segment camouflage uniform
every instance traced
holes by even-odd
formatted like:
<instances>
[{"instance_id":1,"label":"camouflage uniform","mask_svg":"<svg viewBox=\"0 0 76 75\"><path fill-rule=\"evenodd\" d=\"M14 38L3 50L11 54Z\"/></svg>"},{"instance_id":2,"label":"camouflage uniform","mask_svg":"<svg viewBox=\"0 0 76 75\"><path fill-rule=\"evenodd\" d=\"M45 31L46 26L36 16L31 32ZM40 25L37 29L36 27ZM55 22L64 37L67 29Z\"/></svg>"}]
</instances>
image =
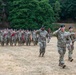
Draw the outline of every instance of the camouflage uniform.
<instances>
[{"instance_id":1,"label":"camouflage uniform","mask_svg":"<svg viewBox=\"0 0 76 75\"><path fill-rule=\"evenodd\" d=\"M2 30L1 33L1 46L4 46L4 30Z\"/></svg>"},{"instance_id":2,"label":"camouflage uniform","mask_svg":"<svg viewBox=\"0 0 76 75\"><path fill-rule=\"evenodd\" d=\"M37 45L37 38L36 31L33 31L32 33L32 37L34 45Z\"/></svg>"},{"instance_id":3,"label":"camouflage uniform","mask_svg":"<svg viewBox=\"0 0 76 75\"><path fill-rule=\"evenodd\" d=\"M52 33L48 33L47 43L48 42L49 43L52 36Z\"/></svg>"},{"instance_id":4,"label":"camouflage uniform","mask_svg":"<svg viewBox=\"0 0 76 75\"><path fill-rule=\"evenodd\" d=\"M21 45L22 43L22 31L20 29L18 32L18 45Z\"/></svg>"},{"instance_id":5,"label":"camouflage uniform","mask_svg":"<svg viewBox=\"0 0 76 75\"><path fill-rule=\"evenodd\" d=\"M39 39L38 40L40 48L40 52L39 56L42 56L43 57L45 53L46 43L46 38L48 34L48 32L46 30L42 31L41 29L39 30L35 33L39 34Z\"/></svg>"},{"instance_id":6,"label":"camouflage uniform","mask_svg":"<svg viewBox=\"0 0 76 75\"><path fill-rule=\"evenodd\" d=\"M25 35L26 45L28 46L29 45L30 47L31 39L31 32L30 31L26 31Z\"/></svg>"},{"instance_id":7,"label":"camouflage uniform","mask_svg":"<svg viewBox=\"0 0 76 75\"><path fill-rule=\"evenodd\" d=\"M1 29L0 31L0 45L1 43Z\"/></svg>"},{"instance_id":8,"label":"camouflage uniform","mask_svg":"<svg viewBox=\"0 0 76 75\"><path fill-rule=\"evenodd\" d=\"M71 33L71 35L70 35L68 40L67 38L68 42L67 47L69 51L68 54L68 60L72 62L73 61L72 56L74 48L74 44L76 37L75 39L75 35L72 35L73 32L68 32Z\"/></svg>"}]
</instances>

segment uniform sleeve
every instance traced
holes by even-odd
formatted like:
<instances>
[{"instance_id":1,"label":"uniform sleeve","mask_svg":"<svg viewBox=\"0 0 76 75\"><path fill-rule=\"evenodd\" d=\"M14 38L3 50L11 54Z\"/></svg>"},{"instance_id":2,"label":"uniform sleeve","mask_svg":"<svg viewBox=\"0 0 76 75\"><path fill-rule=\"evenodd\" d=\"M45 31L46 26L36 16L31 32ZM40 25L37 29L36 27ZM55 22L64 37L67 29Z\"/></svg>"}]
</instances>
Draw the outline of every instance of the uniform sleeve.
<instances>
[{"instance_id":1,"label":"uniform sleeve","mask_svg":"<svg viewBox=\"0 0 76 75\"><path fill-rule=\"evenodd\" d=\"M47 35L49 34L46 30L46 37L50 37Z\"/></svg>"},{"instance_id":2,"label":"uniform sleeve","mask_svg":"<svg viewBox=\"0 0 76 75\"><path fill-rule=\"evenodd\" d=\"M72 41L69 35L68 37L70 44L71 45L72 45Z\"/></svg>"},{"instance_id":3,"label":"uniform sleeve","mask_svg":"<svg viewBox=\"0 0 76 75\"><path fill-rule=\"evenodd\" d=\"M58 35L58 34L60 30L56 30L55 33L54 31L52 35L54 36Z\"/></svg>"},{"instance_id":4,"label":"uniform sleeve","mask_svg":"<svg viewBox=\"0 0 76 75\"><path fill-rule=\"evenodd\" d=\"M40 29L36 31L36 34L39 34L41 30L42 29Z\"/></svg>"},{"instance_id":5,"label":"uniform sleeve","mask_svg":"<svg viewBox=\"0 0 76 75\"><path fill-rule=\"evenodd\" d=\"M70 36L75 34L76 33L65 32L65 36L64 34L65 37Z\"/></svg>"},{"instance_id":6,"label":"uniform sleeve","mask_svg":"<svg viewBox=\"0 0 76 75\"><path fill-rule=\"evenodd\" d=\"M76 40L76 36L74 35L73 34L74 43Z\"/></svg>"}]
</instances>

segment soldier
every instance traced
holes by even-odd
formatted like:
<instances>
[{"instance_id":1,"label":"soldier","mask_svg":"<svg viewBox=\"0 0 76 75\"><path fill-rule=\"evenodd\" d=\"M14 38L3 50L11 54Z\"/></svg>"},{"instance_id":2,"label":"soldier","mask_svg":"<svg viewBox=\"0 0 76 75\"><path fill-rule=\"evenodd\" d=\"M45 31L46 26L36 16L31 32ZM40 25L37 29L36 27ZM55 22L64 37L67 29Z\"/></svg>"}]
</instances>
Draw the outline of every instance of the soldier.
<instances>
[{"instance_id":1,"label":"soldier","mask_svg":"<svg viewBox=\"0 0 76 75\"><path fill-rule=\"evenodd\" d=\"M52 34L50 28L48 30L48 35L47 42L49 43L52 36Z\"/></svg>"},{"instance_id":2,"label":"soldier","mask_svg":"<svg viewBox=\"0 0 76 75\"><path fill-rule=\"evenodd\" d=\"M39 39L38 40L40 48L39 58L40 57L42 57L40 56L44 57L46 46L46 37L48 36L48 32L44 29L46 28L42 26L41 29L36 31L36 34L39 34Z\"/></svg>"},{"instance_id":3,"label":"soldier","mask_svg":"<svg viewBox=\"0 0 76 75\"><path fill-rule=\"evenodd\" d=\"M31 40L31 32L28 30L26 30L25 34L26 46L30 45L28 46L30 46Z\"/></svg>"},{"instance_id":4,"label":"soldier","mask_svg":"<svg viewBox=\"0 0 76 75\"><path fill-rule=\"evenodd\" d=\"M34 45L37 45L37 38L36 31L35 29L32 33L32 37Z\"/></svg>"},{"instance_id":5,"label":"soldier","mask_svg":"<svg viewBox=\"0 0 76 75\"><path fill-rule=\"evenodd\" d=\"M64 36L65 32L65 25L60 25L62 26L58 29L60 30L55 31L53 34L57 36L58 41L57 45L58 49L58 53L60 54L59 61L59 66L63 67L64 68L67 66L65 65L64 64L64 57L66 50L66 40Z\"/></svg>"},{"instance_id":6,"label":"soldier","mask_svg":"<svg viewBox=\"0 0 76 75\"><path fill-rule=\"evenodd\" d=\"M0 45L1 43L1 29L0 31Z\"/></svg>"},{"instance_id":7,"label":"soldier","mask_svg":"<svg viewBox=\"0 0 76 75\"><path fill-rule=\"evenodd\" d=\"M4 30L1 30L1 46L4 46Z\"/></svg>"},{"instance_id":8,"label":"soldier","mask_svg":"<svg viewBox=\"0 0 76 75\"><path fill-rule=\"evenodd\" d=\"M24 45L25 41L25 33L23 29L22 34L22 39L21 37L22 41L22 45Z\"/></svg>"},{"instance_id":9,"label":"soldier","mask_svg":"<svg viewBox=\"0 0 76 75\"><path fill-rule=\"evenodd\" d=\"M7 46L8 44L8 30L6 28L4 31L4 44L5 42Z\"/></svg>"},{"instance_id":10,"label":"soldier","mask_svg":"<svg viewBox=\"0 0 76 75\"><path fill-rule=\"evenodd\" d=\"M16 47L17 39L17 35L15 30L13 30L11 34L11 44L13 47L13 43Z\"/></svg>"},{"instance_id":11,"label":"soldier","mask_svg":"<svg viewBox=\"0 0 76 75\"><path fill-rule=\"evenodd\" d=\"M22 43L22 32L21 28L18 32L18 45L21 45Z\"/></svg>"},{"instance_id":12,"label":"soldier","mask_svg":"<svg viewBox=\"0 0 76 75\"><path fill-rule=\"evenodd\" d=\"M74 48L74 43L76 40L76 38L74 34L72 36L72 34L68 37L71 38L67 40L69 41L67 45L68 51L68 59L71 63L73 60L72 56ZM69 33L75 33L73 31L73 27L69 27Z\"/></svg>"}]
</instances>

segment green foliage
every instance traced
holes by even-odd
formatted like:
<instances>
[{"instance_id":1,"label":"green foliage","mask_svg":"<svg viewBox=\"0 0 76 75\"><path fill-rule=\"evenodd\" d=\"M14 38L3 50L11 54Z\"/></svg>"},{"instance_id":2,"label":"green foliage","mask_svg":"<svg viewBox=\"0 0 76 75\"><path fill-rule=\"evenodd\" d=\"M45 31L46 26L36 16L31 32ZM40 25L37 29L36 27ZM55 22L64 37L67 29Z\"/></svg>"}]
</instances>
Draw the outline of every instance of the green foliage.
<instances>
[{"instance_id":1,"label":"green foliage","mask_svg":"<svg viewBox=\"0 0 76 75\"><path fill-rule=\"evenodd\" d=\"M47 26L47 27L52 23L55 21L54 12L52 8L47 0L40 0L42 1L34 0L13 0L15 1L12 0L8 2L8 7L9 5L8 10L9 8L9 13L8 20L10 21L10 25L12 28L16 28L19 29L20 28L25 29L29 28L30 29L37 29L41 27L43 25Z\"/></svg>"},{"instance_id":2,"label":"green foliage","mask_svg":"<svg viewBox=\"0 0 76 75\"><path fill-rule=\"evenodd\" d=\"M59 15L61 11L61 6L59 1L56 1L54 5L54 7L55 17L57 21L60 20L60 16Z\"/></svg>"},{"instance_id":3,"label":"green foliage","mask_svg":"<svg viewBox=\"0 0 76 75\"><path fill-rule=\"evenodd\" d=\"M6 5L5 10L6 8L6 15L8 16L6 20L8 20L10 24L11 29L12 28L21 29L19 28L26 29L38 29L43 25L47 26L46 27L47 30L49 27L53 30L55 29L55 27L59 26L55 24L56 25L52 25L52 23L54 23L60 20L66 20L70 18L76 20L76 15L75 11L76 13L76 7L75 9L76 5L76 0L0 0L0 22L2 18L1 16L2 12L2 6L1 2L4 1Z\"/></svg>"},{"instance_id":4,"label":"green foliage","mask_svg":"<svg viewBox=\"0 0 76 75\"><path fill-rule=\"evenodd\" d=\"M60 9L62 9L61 13L62 11L61 16L62 19L66 19L70 18L74 20L76 20L76 7L75 9L76 5L76 0L66 0L62 1L62 0L61 1L62 8Z\"/></svg>"},{"instance_id":5,"label":"green foliage","mask_svg":"<svg viewBox=\"0 0 76 75\"><path fill-rule=\"evenodd\" d=\"M52 23L54 24L52 24L48 27L53 31L57 30L58 28L59 30L60 24Z\"/></svg>"},{"instance_id":6,"label":"green foliage","mask_svg":"<svg viewBox=\"0 0 76 75\"><path fill-rule=\"evenodd\" d=\"M76 20L76 13L75 12L76 12L76 8L75 8L76 7L76 0L49 0L50 3L54 9L54 6L56 6L56 9L54 11L57 9L60 9L61 10L61 12L59 12L59 14L57 14L55 13L57 19L57 16L59 16L58 19L60 18L60 20L67 20L68 19ZM59 1L57 2L57 1ZM59 3L58 2L59 2ZM58 6L57 5L58 5ZM61 9L60 8L61 8ZM60 15L60 16L59 15Z\"/></svg>"}]
</instances>

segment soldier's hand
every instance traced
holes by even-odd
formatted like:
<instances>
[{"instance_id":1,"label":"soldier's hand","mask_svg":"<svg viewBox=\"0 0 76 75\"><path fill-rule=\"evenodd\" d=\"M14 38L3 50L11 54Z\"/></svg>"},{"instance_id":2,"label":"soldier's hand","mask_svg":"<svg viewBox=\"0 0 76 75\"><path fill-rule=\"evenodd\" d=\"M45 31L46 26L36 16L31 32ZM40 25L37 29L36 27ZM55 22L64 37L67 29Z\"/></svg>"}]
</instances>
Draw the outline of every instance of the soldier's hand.
<instances>
[{"instance_id":1,"label":"soldier's hand","mask_svg":"<svg viewBox=\"0 0 76 75\"><path fill-rule=\"evenodd\" d=\"M57 30L61 30L61 28L60 28Z\"/></svg>"}]
</instances>

